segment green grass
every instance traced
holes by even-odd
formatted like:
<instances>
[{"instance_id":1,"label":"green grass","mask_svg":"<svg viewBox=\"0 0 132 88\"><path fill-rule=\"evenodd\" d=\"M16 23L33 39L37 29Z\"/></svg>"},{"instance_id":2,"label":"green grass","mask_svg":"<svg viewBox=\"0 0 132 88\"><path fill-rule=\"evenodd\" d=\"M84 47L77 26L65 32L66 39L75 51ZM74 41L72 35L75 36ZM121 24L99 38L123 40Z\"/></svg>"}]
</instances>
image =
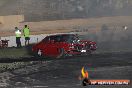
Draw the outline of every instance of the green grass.
<instances>
[{"instance_id":1,"label":"green grass","mask_svg":"<svg viewBox=\"0 0 132 88\"><path fill-rule=\"evenodd\" d=\"M23 47L24 48L6 48L0 49L0 58L13 58L26 57L30 57L31 56L28 51L28 49L27 49Z\"/></svg>"}]
</instances>

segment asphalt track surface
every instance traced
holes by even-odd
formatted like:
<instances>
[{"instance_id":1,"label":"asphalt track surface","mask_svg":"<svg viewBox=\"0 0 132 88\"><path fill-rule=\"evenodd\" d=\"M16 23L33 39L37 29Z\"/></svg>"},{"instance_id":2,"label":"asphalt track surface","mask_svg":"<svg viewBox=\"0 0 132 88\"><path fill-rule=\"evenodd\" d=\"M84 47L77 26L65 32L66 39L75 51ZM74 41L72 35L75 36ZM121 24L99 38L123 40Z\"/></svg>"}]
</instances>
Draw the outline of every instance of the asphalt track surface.
<instances>
[{"instance_id":1,"label":"asphalt track surface","mask_svg":"<svg viewBox=\"0 0 132 88\"><path fill-rule=\"evenodd\" d=\"M84 65L85 69L89 72L89 78L92 79L127 79L132 80L132 52L119 52L117 53L101 53L95 54L91 56L81 56L69 57L62 59L57 59L51 58L53 59L48 59L38 60L43 58L39 58L39 59L34 57L30 58L27 58L32 64L19 69L14 70L1 73L0 74L0 78L2 79L0 88L4 87L11 88L132 88L132 84L128 85L91 85L85 86L85 87L81 85L82 81L78 79L81 73L81 69Z\"/></svg>"}]
</instances>

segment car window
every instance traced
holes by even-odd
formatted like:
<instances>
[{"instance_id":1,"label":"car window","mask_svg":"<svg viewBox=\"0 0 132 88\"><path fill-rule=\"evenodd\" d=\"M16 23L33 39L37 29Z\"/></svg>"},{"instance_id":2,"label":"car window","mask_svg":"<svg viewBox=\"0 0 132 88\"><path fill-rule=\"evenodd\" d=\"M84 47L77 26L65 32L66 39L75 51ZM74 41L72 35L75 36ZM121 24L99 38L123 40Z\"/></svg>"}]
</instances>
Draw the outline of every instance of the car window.
<instances>
[{"instance_id":1,"label":"car window","mask_svg":"<svg viewBox=\"0 0 132 88\"><path fill-rule=\"evenodd\" d=\"M56 35L54 36L50 36L50 40L54 40L54 42L66 42L67 38L67 36L61 35Z\"/></svg>"},{"instance_id":2,"label":"car window","mask_svg":"<svg viewBox=\"0 0 132 88\"><path fill-rule=\"evenodd\" d=\"M45 38L44 41L54 40L54 42L65 42L72 43L74 40L78 40L78 37L74 35L70 34L68 35L58 35L50 36Z\"/></svg>"},{"instance_id":3,"label":"car window","mask_svg":"<svg viewBox=\"0 0 132 88\"><path fill-rule=\"evenodd\" d=\"M60 37L58 36L50 36L50 40L54 40L54 42L59 42L60 41Z\"/></svg>"},{"instance_id":4,"label":"car window","mask_svg":"<svg viewBox=\"0 0 132 88\"><path fill-rule=\"evenodd\" d=\"M72 43L79 40L79 37L75 35L71 35L69 36L67 41L70 43Z\"/></svg>"},{"instance_id":5,"label":"car window","mask_svg":"<svg viewBox=\"0 0 132 88\"><path fill-rule=\"evenodd\" d=\"M46 42L50 40L49 36L48 36L44 38L43 41L44 42Z\"/></svg>"}]
</instances>

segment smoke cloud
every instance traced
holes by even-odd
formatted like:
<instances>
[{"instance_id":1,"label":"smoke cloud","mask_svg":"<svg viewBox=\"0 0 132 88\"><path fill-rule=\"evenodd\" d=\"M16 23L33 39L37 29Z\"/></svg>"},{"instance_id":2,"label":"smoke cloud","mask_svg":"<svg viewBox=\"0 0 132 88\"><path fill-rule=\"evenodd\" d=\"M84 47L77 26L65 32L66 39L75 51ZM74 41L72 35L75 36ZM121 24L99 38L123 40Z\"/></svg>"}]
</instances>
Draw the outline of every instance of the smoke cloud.
<instances>
[{"instance_id":1,"label":"smoke cloud","mask_svg":"<svg viewBox=\"0 0 132 88\"><path fill-rule=\"evenodd\" d=\"M96 33L97 34L93 33L89 33L85 34L86 35L82 38L84 39L88 39L94 41L98 42L97 43L98 49L100 51L114 51L112 52L119 51L131 51L132 49L132 34L131 36L132 31L132 29L131 31L132 26L129 26L128 29L124 29L124 26L114 27L110 27L105 24L103 25L102 26L101 31Z\"/></svg>"}]
</instances>

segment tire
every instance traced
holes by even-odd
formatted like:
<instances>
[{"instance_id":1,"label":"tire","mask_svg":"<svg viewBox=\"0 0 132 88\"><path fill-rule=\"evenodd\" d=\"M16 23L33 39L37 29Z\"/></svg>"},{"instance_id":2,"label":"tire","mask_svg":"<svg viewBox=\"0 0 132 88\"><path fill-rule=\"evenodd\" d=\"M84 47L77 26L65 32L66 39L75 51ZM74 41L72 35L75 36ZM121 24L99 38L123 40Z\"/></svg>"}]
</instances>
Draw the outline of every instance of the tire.
<instances>
[{"instance_id":1,"label":"tire","mask_svg":"<svg viewBox=\"0 0 132 88\"><path fill-rule=\"evenodd\" d=\"M65 55L65 50L63 48L61 48L59 49L58 50L60 54L55 58L65 58L66 54Z\"/></svg>"},{"instance_id":2,"label":"tire","mask_svg":"<svg viewBox=\"0 0 132 88\"><path fill-rule=\"evenodd\" d=\"M86 54L87 52L87 55L92 55L92 51L91 50L87 50Z\"/></svg>"}]
</instances>

